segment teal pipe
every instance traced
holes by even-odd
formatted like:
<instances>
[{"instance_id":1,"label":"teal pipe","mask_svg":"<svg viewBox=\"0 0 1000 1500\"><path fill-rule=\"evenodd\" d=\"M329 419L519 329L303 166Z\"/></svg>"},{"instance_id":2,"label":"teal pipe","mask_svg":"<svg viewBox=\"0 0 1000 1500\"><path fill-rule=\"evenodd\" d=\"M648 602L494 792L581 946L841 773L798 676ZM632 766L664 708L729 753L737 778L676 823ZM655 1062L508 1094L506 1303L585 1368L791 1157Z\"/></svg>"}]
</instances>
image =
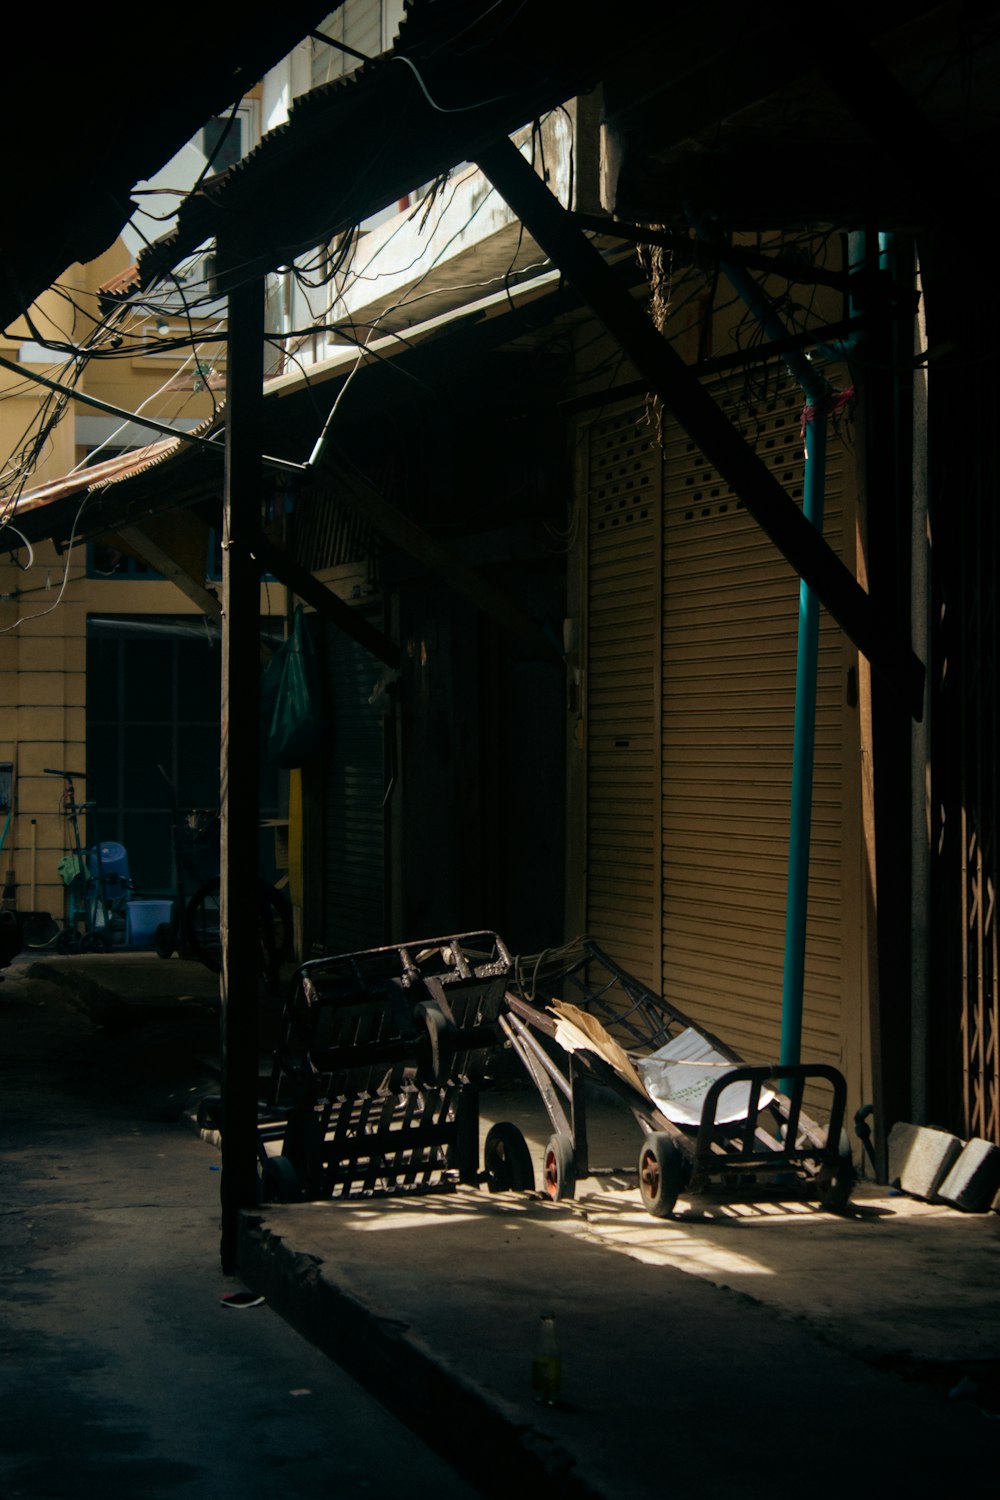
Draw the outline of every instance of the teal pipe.
<instances>
[{"instance_id":1,"label":"teal pipe","mask_svg":"<svg viewBox=\"0 0 1000 1500\"><path fill-rule=\"evenodd\" d=\"M721 260L722 268L726 277L770 340L777 341L788 336L791 331L776 310L769 296L747 271L740 266ZM808 355L802 351L792 350L782 357L789 372L801 387L808 403L817 404L833 394L833 387L823 374L814 367Z\"/></svg>"},{"instance_id":2,"label":"teal pipe","mask_svg":"<svg viewBox=\"0 0 1000 1500\"><path fill-rule=\"evenodd\" d=\"M804 581L800 581L793 758L780 1055L781 1064L794 1065L800 1061L803 1006L814 760L819 626L818 598ZM821 408L814 406L811 420L807 422L803 510L807 519L822 533L823 522L828 418Z\"/></svg>"},{"instance_id":3,"label":"teal pipe","mask_svg":"<svg viewBox=\"0 0 1000 1500\"><path fill-rule=\"evenodd\" d=\"M818 598L804 581L800 582L791 802L783 980L780 1064L791 1066L800 1063L802 1028L815 741L819 622ZM803 514L822 534L824 503L828 419L824 407L834 388L802 352L785 355L786 368L799 385L811 412L806 425L806 452L803 495ZM723 262L725 275L772 341L785 336L788 330L764 290L743 268Z\"/></svg>"}]
</instances>

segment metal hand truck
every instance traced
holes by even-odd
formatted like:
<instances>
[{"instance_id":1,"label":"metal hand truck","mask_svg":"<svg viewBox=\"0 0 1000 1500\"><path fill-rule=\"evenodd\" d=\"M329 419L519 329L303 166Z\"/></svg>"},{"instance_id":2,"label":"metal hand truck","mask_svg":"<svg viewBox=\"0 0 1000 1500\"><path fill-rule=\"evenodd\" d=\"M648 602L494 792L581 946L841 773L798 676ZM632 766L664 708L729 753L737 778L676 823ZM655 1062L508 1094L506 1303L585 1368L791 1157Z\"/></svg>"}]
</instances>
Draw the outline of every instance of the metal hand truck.
<instances>
[{"instance_id":1,"label":"metal hand truck","mask_svg":"<svg viewBox=\"0 0 1000 1500\"><path fill-rule=\"evenodd\" d=\"M842 1073L829 1065L747 1065L724 1042L623 970L595 942L583 941L518 962L500 1026L537 1087L554 1129L544 1157L544 1189L553 1200L574 1195L576 1179L589 1173L584 1085L588 1080L608 1087L626 1103L644 1134L638 1161L639 1188L645 1208L656 1217L669 1217L681 1192L714 1184L743 1188L795 1179L828 1211L845 1210L856 1178L844 1123L846 1087ZM802 1109L806 1085L820 1085L829 1101L829 1125L817 1125Z\"/></svg>"}]
</instances>

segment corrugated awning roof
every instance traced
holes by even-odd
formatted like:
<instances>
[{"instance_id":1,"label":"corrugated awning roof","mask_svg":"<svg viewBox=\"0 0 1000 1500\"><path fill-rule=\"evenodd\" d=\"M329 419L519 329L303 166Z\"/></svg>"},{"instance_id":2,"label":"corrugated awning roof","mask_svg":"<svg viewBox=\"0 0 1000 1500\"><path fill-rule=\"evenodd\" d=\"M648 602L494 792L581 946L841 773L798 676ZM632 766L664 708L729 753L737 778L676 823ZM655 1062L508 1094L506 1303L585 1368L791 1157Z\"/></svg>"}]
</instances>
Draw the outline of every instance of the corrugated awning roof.
<instances>
[{"instance_id":1,"label":"corrugated awning roof","mask_svg":"<svg viewBox=\"0 0 1000 1500\"><path fill-rule=\"evenodd\" d=\"M140 472L178 448L178 441L166 439L126 454L120 454L102 463L78 470L26 493L18 500L17 511L18 517L23 520L33 512L56 504L61 501L80 497L88 490L96 490L106 483Z\"/></svg>"},{"instance_id":2,"label":"corrugated awning roof","mask_svg":"<svg viewBox=\"0 0 1000 1500\"><path fill-rule=\"evenodd\" d=\"M349 75L297 99L286 124L272 131L245 160L206 183L181 206L175 231L146 250L138 259L142 286L150 286L208 240L224 235L238 258L241 278L288 262L465 160L475 158L477 148L526 124L536 116L593 87L616 47L624 47L627 30L610 27L607 6L595 0L531 0L493 5L471 20L465 0L416 0L404 19L395 49Z\"/></svg>"},{"instance_id":3,"label":"corrugated awning roof","mask_svg":"<svg viewBox=\"0 0 1000 1500\"><path fill-rule=\"evenodd\" d=\"M79 539L110 531L124 520L127 507L121 503L119 485L148 476L152 482L161 477L171 504L183 505L202 492L212 477L222 475L222 444L217 457L184 439L192 436L203 439L223 426L218 414L189 433L162 440L86 468L80 469L20 495L11 518L19 535L33 542L48 537L63 542L72 534ZM0 508L6 515L8 502L0 498Z\"/></svg>"},{"instance_id":4,"label":"corrugated awning roof","mask_svg":"<svg viewBox=\"0 0 1000 1500\"><path fill-rule=\"evenodd\" d=\"M328 392L320 410L326 410L347 378L386 375L392 365L410 366L442 339L447 339L450 356L461 365L463 355L530 334L532 327L545 328L557 317L573 313L581 304L577 294L554 269L506 291L493 294L409 329L405 343L392 336L372 340L365 350L366 360L358 372L358 348L348 347L304 371L292 370L265 383L264 440L278 447L289 403L308 400L311 409L319 392ZM17 526L31 541L68 536L81 502L87 496L86 510L77 528L77 537L93 536L122 524L138 511L167 511L222 492L222 446L216 457L184 440L188 436L203 439L220 433L224 425L224 406L216 415L189 434L156 443L26 492L19 499L14 519ZM638 276L636 258L628 256L617 261L614 271L628 285ZM317 435L321 418L315 416L309 442ZM308 451L287 454L290 458L305 461Z\"/></svg>"}]
</instances>

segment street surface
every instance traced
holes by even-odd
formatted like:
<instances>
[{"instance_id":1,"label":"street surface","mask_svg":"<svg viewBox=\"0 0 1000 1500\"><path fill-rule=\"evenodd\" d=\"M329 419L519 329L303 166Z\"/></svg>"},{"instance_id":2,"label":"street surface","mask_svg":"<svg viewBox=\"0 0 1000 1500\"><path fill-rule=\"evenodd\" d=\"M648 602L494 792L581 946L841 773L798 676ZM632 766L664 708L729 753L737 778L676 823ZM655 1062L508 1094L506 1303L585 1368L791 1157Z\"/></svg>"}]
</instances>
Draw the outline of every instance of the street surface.
<instances>
[{"instance_id":1,"label":"street surface","mask_svg":"<svg viewBox=\"0 0 1000 1500\"><path fill-rule=\"evenodd\" d=\"M995 1461L1000 1335L996 1272L1000 1217L927 1204L863 1182L844 1216L820 1212L808 1196L683 1194L671 1220L652 1219L641 1209L635 1173L639 1129L619 1101L598 1094L587 1103L593 1169L572 1200L465 1187L451 1193L267 1206L244 1220L240 1265L267 1303L237 1311L219 1300L241 1287L219 1267L219 1153L191 1127L198 1099L217 1090L217 980L197 964L139 953L18 961L0 983L0 1073L4 1091L0 1189L0 1500L51 1500L95 1494L112 1500L390 1496L546 1495L549 1500L659 1500L666 1494L769 1496L781 1472L819 1498L904 1492L913 1500L937 1500ZM481 1132L500 1119L516 1121L526 1136L538 1184L550 1126L536 1091L501 1069L481 1098ZM555 1312L563 1358L561 1399L551 1409L532 1402L530 1372L540 1312ZM268 1057L278 1002L262 1009L260 1050Z\"/></svg>"},{"instance_id":2,"label":"street surface","mask_svg":"<svg viewBox=\"0 0 1000 1500\"><path fill-rule=\"evenodd\" d=\"M464 1480L266 1305L235 1310L219 1301L243 1285L222 1275L218 1255L218 1155L179 1117L201 1086L191 1067L200 1042L215 1051L217 1022L204 1006L126 1029L96 1030L56 986L8 972L0 987L0 1077L4 1094L0 1139L0 1491L1 1500L59 1500L93 1495L101 1500L218 1500L222 1497L385 1496L397 1493L460 1500L473 1494Z\"/></svg>"}]
</instances>

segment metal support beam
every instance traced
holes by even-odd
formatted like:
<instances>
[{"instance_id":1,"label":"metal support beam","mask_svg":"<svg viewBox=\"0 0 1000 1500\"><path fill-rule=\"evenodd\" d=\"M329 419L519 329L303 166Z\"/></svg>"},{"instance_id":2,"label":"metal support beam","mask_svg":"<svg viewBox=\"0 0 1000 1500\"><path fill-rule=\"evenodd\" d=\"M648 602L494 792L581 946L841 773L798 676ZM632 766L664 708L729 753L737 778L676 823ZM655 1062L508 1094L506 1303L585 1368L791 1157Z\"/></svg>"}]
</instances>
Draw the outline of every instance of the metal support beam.
<instances>
[{"instance_id":1,"label":"metal support beam","mask_svg":"<svg viewBox=\"0 0 1000 1500\"><path fill-rule=\"evenodd\" d=\"M336 625L379 660L392 668L399 668L400 652L398 645L368 621L362 613L340 598L314 575L262 534L258 541L258 559L262 571L269 572L319 614Z\"/></svg>"},{"instance_id":2,"label":"metal support beam","mask_svg":"<svg viewBox=\"0 0 1000 1500\"><path fill-rule=\"evenodd\" d=\"M529 232L575 286L649 384L739 496L759 524L913 716L919 719L923 708L924 667L891 621L814 529L766 466L736 431L692 373L635 302L618 286L598 252L584 237L513 143L505 139L478 153L478 165L522 221Z\"/></svg>"},{"instance_id":3,"label":"metal support beam","mask_svg":"<svg viewBox=\"0 0 1000 1500\"><path fill-rule=\"evenodd\" d=\"M263 388L264 278L256 276L230 290L228 312L228 375L223 522L223 595L221 749L222 828L221 837L222 1061L222 1265L226 1272L235 1270L240 1210L257 1205L258 991L259 980L258 903L260 592L259 547L261 504L261 456L259 442Z\"/></svg>"},{"instance_id":4,"label":"metal support beam","mask_svg":"<svg viewBox=\"0 0 1000 1500\"><path fill-rule=\"evenodd\" d=\"M722 250L684 233L653 228L599 215L575 213L572 220L580 230L641 245L657 245L669 250L674 258L674 264L701 266L710 269L724 262L784 279L792 283L823 285L845 293L849 285L846 273L834 272L775 253L754 251L742 246L728 245Z\"/></svg>"}]
</instances>

